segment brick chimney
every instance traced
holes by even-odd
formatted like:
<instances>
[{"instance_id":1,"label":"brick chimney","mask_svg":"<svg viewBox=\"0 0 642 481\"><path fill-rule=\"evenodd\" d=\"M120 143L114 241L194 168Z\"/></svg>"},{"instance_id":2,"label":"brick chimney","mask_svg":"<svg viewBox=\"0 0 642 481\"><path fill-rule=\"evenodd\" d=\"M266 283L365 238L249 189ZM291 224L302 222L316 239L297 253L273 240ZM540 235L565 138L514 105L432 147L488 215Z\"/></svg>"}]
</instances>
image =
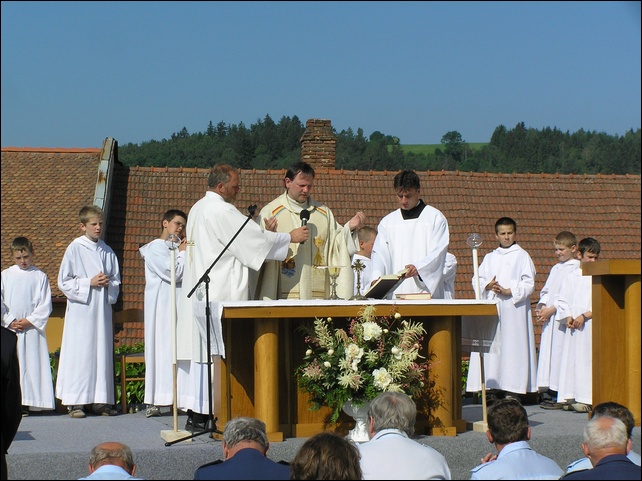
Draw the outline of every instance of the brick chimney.
<instances>
[{"instance_id":1,"label":"brick chimney","mask_svg":"<svg viewBox=\"0 0 642 481\"><path fill-rule=\"evenodd\" d=\"M306 123L306 129L300 140L301 144L301 160L310 164L314 169L321 168L335 169L336 153L336 140L337 138L332 129L331 122L329 119L308 119Z\"/></svg>"}]
</instances>

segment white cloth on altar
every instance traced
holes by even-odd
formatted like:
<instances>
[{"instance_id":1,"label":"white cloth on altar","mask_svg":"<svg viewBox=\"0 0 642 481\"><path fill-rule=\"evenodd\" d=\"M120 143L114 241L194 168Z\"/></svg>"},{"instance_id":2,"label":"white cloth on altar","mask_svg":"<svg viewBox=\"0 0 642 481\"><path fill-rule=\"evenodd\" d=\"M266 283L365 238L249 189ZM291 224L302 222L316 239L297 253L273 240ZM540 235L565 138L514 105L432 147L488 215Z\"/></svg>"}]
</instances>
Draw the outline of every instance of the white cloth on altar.
<instances>
[{"instance_id":1,"label":"white cloth on altar","mask_svg":"<svg viewBox=\"0 0 642 481\"><path fill-rule=\"evenodd\" d=\"M174 267L176 292L172 292L171 279L171 252L164 239L156 239L141 247L139 251L144 260L145 264L144 326L145 354L145 388L144 403L149 405L164 406L172 405L174 400L174 376L173 371L174 361L173 357L174 349L172 333L173 328L172 323L171 300L174 295L177 306L180 298L184 266L185 252L176 249Z\"/></svg>"},{"instance_id":2,"label":"white cloth on altar","mask_svg":"<svg viewBox=\"0 0 642 481\"><path fill-rule=\"evenodd\" d=\"M17 264L2 271L1 293L3 308L2 325L7 328L15 320L26 318L34 327L22 332L17 332L17 348L20 370L20 383L22 395L22 405L32 408L45 409L55 409L55 404L53 382L51 374L50 358L46 334L46 328L49 317L52 311L51 291L47 275L34 265L22 270Z\"/></svg>"},{"instance_id":3,"label":"white cloth on altar","mask_svg":"<svg viewBox=\"0 0 642 481\"><path fill-rule=\"evenodd\" d=\"M403 219L400 208L386 215L380 222L377 228L378 233L374 243L371 257L372 261L371 280L377 279L383 275L394 274L403 270L406 265L412 264L417 268L419 275L414 277L405 279L393 292L389 293L388 298L393 298L395 293L404 294L430 291L432 298L439 299L444 298L442 280L445 262L449 241L449 230L446 218L439 210L427 204L418 217L411 219Z\"/></svg>"}]
</instances>

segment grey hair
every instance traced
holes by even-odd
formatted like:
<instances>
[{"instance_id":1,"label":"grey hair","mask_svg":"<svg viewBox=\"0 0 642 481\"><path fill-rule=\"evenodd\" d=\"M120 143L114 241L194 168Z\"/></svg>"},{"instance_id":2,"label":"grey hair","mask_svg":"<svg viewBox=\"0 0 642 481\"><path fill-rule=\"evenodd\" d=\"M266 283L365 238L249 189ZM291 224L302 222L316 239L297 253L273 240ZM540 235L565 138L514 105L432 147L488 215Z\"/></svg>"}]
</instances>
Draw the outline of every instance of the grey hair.
<instances>
[{"instance_id":1,"label":"grey hair","mask_svg":"<svg viewBox=\"0 0 642 481\"><path fill-rule=\"evenodd\" d=\"M584 430L583 439L589 451L599 450L607 448L620 448L625 449L628 440L628 436L625 424L620 419L609 416L598 416L589 420Z\"/></svg>"},{"instance_id":2,"label":"grey hair","mask_svg":"<svg viewBox=\"0 0 642 481\"><path fill-rule=\"evenodd\" d=\"M208 187L212 188L216 187L220 183L225 184L230 180L232 173L237 171L236 167L226 164L217 164L212 168L208 177Z\"/></svg>"},{"instance_id":3,"label":"grey hair","mask_svg":"<svg viewBox=\"0 0 642 481\"><path fill-rule=\"evenodd\" d=\"M120 443L104 443L94 447L91 452L90 456L89 463L93 468L96 468L106 464L114 464L108 460L118 460L124 463L130 473L135 465L132 451L127 445Z\"/></svg>"},{"instance_id":4,"label":"grey hair","mask_svg":"<svg viewBox=\"0 0 642 481\"><path fill-rule=\"evenodd\" d=\"M242 441L252 441L258 443L264 450L268 449L269 443L266 432L266 426L264 422L258 419L249 417L236 417L228 422L225 427L223 435L223 440L230 449Z\"/></svg>"},{"instance_id":5,"label":"grey hair","mask_svg":"<svg viewBox=\"0 0 642 481\"><path fill-rule=\"evenodd\" d=\"M376 433L384 429L397 429L404 432L409 436L413 436L417 412L415 401L403 392L383 392L376 397L370 404L368 410L368 417L374 420L373 428Z\"/></svg>"}]
</instances>

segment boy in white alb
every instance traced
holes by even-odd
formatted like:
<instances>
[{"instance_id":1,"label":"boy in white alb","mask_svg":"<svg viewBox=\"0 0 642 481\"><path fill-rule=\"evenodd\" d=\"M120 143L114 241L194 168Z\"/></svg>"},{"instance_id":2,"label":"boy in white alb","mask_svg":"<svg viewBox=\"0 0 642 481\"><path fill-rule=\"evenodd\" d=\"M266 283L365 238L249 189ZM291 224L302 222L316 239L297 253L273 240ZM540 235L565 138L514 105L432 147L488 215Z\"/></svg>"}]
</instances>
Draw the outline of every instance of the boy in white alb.
<instances>
[{"instance_id":1,"label":"boy in white alb","mask_svg":"<svg viewBox=\"0 0 642 481\"><path fill-rule=\"evenodd\" d=\"M28 415L29 411L51 410L55 409L55 403L46 330L47 323L52 310L51 290L47 275L32 264L34 252L32 242L27 237L16 237L10 247L15 265L2 271L2 296L3 312L2 325L17 333L17 351L19 360L23 415Z\"/></svg>"},{"instance_id":2,"label":"boy in white alb","mask_svg":"<svg viewBox=\"0 0 642 481\"><path fill-rule=\"evenodd\" d=\"M547 409L562 409L561 405L556 402L562 352L566 327L566 322L560 322L558 302L560 290L568 273L580 266L577 257L577 237L569 231L562 231L555 236L554 243L555 254L559 262L551 268L548 278L540 293L540 298L535 311L535 322L543 325L540 341L537 375L537 384L542 402L541 407Z\"/></svg>"},{"instance_id":3,"label":"boy in white alb","mask_svg":"<svg viewBox=\"0 0 642 481\"><path fill-rule=\"evenodd\" d=\"M171 301L173 295L176 303L180 297L184 266L186 244L183 239L188 216L182 211L173 209L165 212L162 222L162 232L160 237L142 246L139 251L145 262L145 291L144 314L145 336L145 392L144 401L147 405L146 417L160 416L159 406L172 406L174 399L173 389L174 385L172 331L172 322ZM174 271L176 291L172 292L171 247L175 249ZM176 235L179 242L176 246L166 243L171 235Z\"/></svg>"},{"instance_id":4,"label":"boy in white alb","mask_svg":"<svg viewBox=\"0 0 642 481\"><path fill-rule=\"evenodd\" d=\"M580 412L590 412L592 403L592 276L584 276L580 265L568 273L562 285L559 302L559 320L567 326L565 335L559 374L558 402L570 404L572 410ZM581 240L579 244L580 262L596 262L599 258L601 247L597 240L589 237Z\"/></svg>"},{"instance_id":5,"label":"boy in white alb","mask_svg":"<svg viewBox=\"0 0 642 481\"><path fill-rule=\"evenodd\" d=\"M97 415L114 416L118 412L112 408L115 400L114 389L114 358L112 308L118 297L120 286L120 274L118 260L114 252L101 238L103 219L102 210L96 205L82 207L79 213L80 229L84 233L69 244L62 259L58 277L58 286L65 295L67 300L55 394L68 409L71 418L84 418L86 405Z\"/></svg>"},{"instance_id":6,"label":"boy in white alb","mask_svg":"<svg viewBox=\"0 0 642 481\"><path fill-rule=\"evenodd\" d=\"M479 282L482 300L499 300L498 309L499 323L491 345L489 353L484 354L486 387L515 394L524 394L536 391L536 361L535 344L530 299L534 289L535 267L529 254L516 243L516 221L507 217L502 217L495 224L496 237L500 246L485 256L479 268ZM466 390L473 392L481 390L481 375L479 355L471 355L467 385Z\"/></svg>"}]
</instances>

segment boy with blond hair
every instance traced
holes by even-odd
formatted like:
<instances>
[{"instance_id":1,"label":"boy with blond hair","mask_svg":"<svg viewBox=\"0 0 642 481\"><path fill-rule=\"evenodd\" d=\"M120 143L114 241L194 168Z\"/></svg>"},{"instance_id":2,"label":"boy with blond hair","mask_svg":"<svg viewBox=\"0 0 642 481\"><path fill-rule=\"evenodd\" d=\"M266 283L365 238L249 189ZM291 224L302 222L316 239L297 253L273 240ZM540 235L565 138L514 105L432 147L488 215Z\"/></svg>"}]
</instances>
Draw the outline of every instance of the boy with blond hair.
<instances>
[{"instance_id":1,"label":"boy with blond hair","mask_svg":"<svg viewBox=\"0 0 642 481\"><path fill-rule=\"evenodd\" d=\"M27 416L30 411L51 410L55 409L55 403L46 330L47 323L52 310L51 290L47 275L33 264L34 251L32 243L27 237L17 237L11 242L10 249L15 265L2 271L2 298L3 310L2 325L17 333L17 348L20 370L20 381L22 392L22 415Z\"/></svg>"},{"instance_id":2,"label":"boy with blond hair","mask_svg":"<svg viewBox=\"0 0 642 481\"><path fill-rule=\"evenodd\" d=\"M71 418L82 418L86 416L84 406L90 404L95 415L116 416L116 410L112 407L115 401L114 390L114 363L112 305L117 301L120 283L120 272L117 258L114 252L101 238L103 222L103 212L99 207L92 205L81 208L79 213L80 229L83 234L70 243L64 254L58 276L58 286L67 298L67 302L56 386L56 395L67 407Z\"/></svg>"},{"instance_id":3,"label":"boy with blond hair","mask_svg":"<svg viewBox=\"0 0 642 481\"><path fill-rule=\"evenodd\" d=\"M545 409L560 409L563 407L557 401L557 396L561 359L566 328L566 322L559 322L560 318L558 313L560 289L567 274L579 266L579 261L577 257L577 237L569 231L560 231L554 239L554 251L559 262L552 267L546 282L540 293L540 298L535 311L535 321L543 326L540 341L537 375L537 386L542 401L540 406Z\"/></svg>"}]
</instances>

